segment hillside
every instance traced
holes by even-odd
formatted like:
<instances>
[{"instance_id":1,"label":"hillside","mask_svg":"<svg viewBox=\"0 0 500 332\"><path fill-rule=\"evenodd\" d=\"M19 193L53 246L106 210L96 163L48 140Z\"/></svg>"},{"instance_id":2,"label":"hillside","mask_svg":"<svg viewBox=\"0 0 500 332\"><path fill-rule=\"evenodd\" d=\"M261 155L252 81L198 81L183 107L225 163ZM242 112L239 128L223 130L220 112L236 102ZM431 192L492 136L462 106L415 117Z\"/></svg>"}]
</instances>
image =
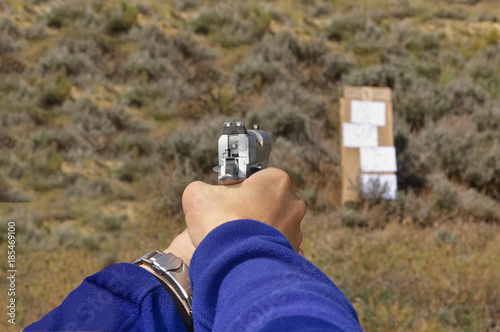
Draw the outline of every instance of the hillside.
<instances>
[{"instance_id":1,"label":"hillside","mask_svg":"<svg viewBox=\"0 0 500 332\"><path fill-rule=\"evenodd\" d=\"M343 290L355 306L365 331L499 331L500 321L500 4L496 1L463 0L331 1L208 1L126 1L0 0L0 178L1 244L6 244L7 221L16 220L18 269L17 324L13 331L38 319L55 306L88 275L114 262L134 260L138 254L164 246L184 227L180 199L185 186L196 179L216 183L217 141L223 121L241 120L258 124L273 135L271 164L290 173L296 190L309 207L303 224L305 256L324 271ZM398 160L398 200L384 201L380 192L346 207L340 206L339 98L344 85L388 86L393 89L395 147ZM7 250L2 250L0 256L6 270ZM9 300L6 296L0 298L2 307Z\"/></svg>"}]
</instances>

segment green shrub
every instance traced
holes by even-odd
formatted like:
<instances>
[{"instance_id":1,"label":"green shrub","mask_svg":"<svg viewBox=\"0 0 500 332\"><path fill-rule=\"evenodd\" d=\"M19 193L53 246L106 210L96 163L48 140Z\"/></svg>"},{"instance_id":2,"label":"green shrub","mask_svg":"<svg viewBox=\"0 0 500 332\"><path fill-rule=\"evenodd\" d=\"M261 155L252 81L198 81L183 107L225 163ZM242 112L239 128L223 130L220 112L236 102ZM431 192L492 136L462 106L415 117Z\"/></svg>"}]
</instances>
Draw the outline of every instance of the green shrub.
<instances>
[{"instance_id":1,"label":"green shrub","mask_svg":"<svg viewBox=\"0 0 500 332\"><path fill-rule=\"evenodd\" d=\"M98 103L94 100L88 96L84 96L74 100L69 99L65 102L58 111L62 114L71 114L76 117L80 116L82 114L98 114L101 112ZM79 122L75 118L73 122Z\"/></svg>"},{"instance_id":2,"label":"green shrub","mask_svg":"<svg viewBox=\"0 0 500 332\"><path fill-rule=\"evenodd\" d=\"M29 141L33 149L48 148L53 148L58 151L68 151L78 145L78 139L74 132L70 130L64 129L58 128L60 129L41 129L31 134L29 138Z\"/></svg>"},{"instance_id":3,"label":"green shrub","mask_svg":"<svg viewBox=\"0 0 500 332\"><path fill-rule=\"evenodd\" d=\"M168 59L162 58L154 58L146 52L140 52L130 57L124 67L126 77L137 77L146 82L156 81L161 79L170 78L179 78L180 76L175 67Z\"/></svg>"},{"instance_id":4,"label":"green shrub","mask_svg":"<svg viewBox=\"0 0 500 332\"><path fill-rule=\"evenodd\" d=\"M397 221L401 223L405 217L413 215L413 208L414 202L416 198L415 191L410 187L406 187L405 190L398 190L402 189L399 183L398 183L398 189L395 200L386 200L382 201L382 205L384 209L384 213L388 216L397 216ZM399 182L399 173L398 175L398 182Z\"/></svg>"},{"instance_id":5,"label":"green shrub","mask_svg":"<svg viewBox=\"0 0 500 332\"><path fill-rule=\"evenodd\" d=\"M437 229L434 233L434 237L435 239L440 245L445 244L456 243L457 239L454 233L449 231L445 228Z\"/></svg>"},{"instance_id":6,"label":"green shrub","mask_svg":"<svg viewBox=\"0 0 500 332\"><path fill-rule=\"evenodd\" d=\"M15 37L16 36L20 36L20 32L18 27L16 23L11 19L7 16L4 16L0 17L0 32L3 34L7 34L7 35Z\"/></svg>"},{"instance_id":7,"label":"green shrub","mask_svg":"<svg viewBox=\"0 0 500 332\"><path fill-rule=\"evenodd\" d=\"M251 124L259 124L263 130L269 132L275 141L280 138L293 144L296 148L296 153L300 158L292 157L292 167L289 169L296 174L298 165L304 165L311 173L320 172L322 163L331 163L331 153L324 148L323 144L326 128L324 119L318 120L304 112L297 106L291 104L283 100L277 100L272 104L263 112L256 110L248 113L246 117L246 123ZM300 164L297 160L301 160Z\"/></svg>"},{"instance_id":8,"label":"green shrub","mask_svg":"<svg viewBox=\"0 0 500 332\"><path fill-rule=\"evenodd\" d=\"M329 55L325 62L322 72L322 76L328 80L332 82L336 82L341 81L343 76L350 73L352 69L356 67L356 61L354 58L338 53L334 53L331 55Z\"/></svg>"},{"instance_id":9,"label":"green shrub","mask_svg":"<svg viewBox=\"0 0 500 332\"><path fill-rule=\"evenodd\" d=\"M441 76L441 65L438 63L427 61L425 62L421 62L417 63L415 70L416 70L416 73L434 82L439 82L439 80Z\"/></svg>"},{"instance_id":10,"label":"green shrub","mask_svg":"<svg viewBox=\"0 0 500 332\"><path fill-rule=\"evenodd\" d=\"M270 88L270 102L268 108L264 110L253 110L247 114L245 122L249 124L259 124L262 129L270 133L274 140L282 138L296 146L296 154L300 155L300 159L311 173L320 172L320 167L323 162L327 163L332 162L331 157L331 153L326 150L323 145L324 137L326 129L326 119L320 114L326 114L326 110L321 100L314 98L309 98L308 94L301 89L291 89L288 92L285 85L280 84ZM307 105L311 106L311 110L306 110ZM318 113L307 113L313 111ZM294 164L299 165L296 160Z\"/></svg>"},{"instance_id":11,"label":"green shrub","mask_svg":"<svg viewBox=\"0 0 500 332\"><path fill-rule=\"evenodd\" d=\"M128 219L126 214L117 215L113 214L98 214L92 219L91 223L95 226L98 231L103 232L117 232L121 230Z\"/></svg>"},{"instance_id":12,"label":"green shrub","mask_svg":"<svg viewBox=\"0 0 500 332\"><path fill-rule=\"evenodd\" d=\"M241 64L235 67L233 72L235 77L236 90L240 93L250 93L256 91L260 91L266 84L270 84L276 81L285 79L287 75L286 71L282 63L276 61L268 62L260 56L246 57Z\"/></svg>"},{"instance_id":13,"label":"green shrub","mask_svg":"<svg viewBox=\"0 0 500 332\"><path fill-rule=\"evenodd\" d=\"M129 113L120 105L115 105L110 108L105 110L101 110L96 102L92 99L88 97L83 97L73 101L67 101L59 110L60 113L67 113L71 114L73 121L73 131L78 141L78 152L82 154L103 153L107 151L110 147L112 139L112 135L118 131L128 130L132 132L144 131L146 129L141 121L133 121Z\"/></svg>"},{"instance_id":14,"label":"green shrub","mask_svg":"<svg viewBox=\"0 0 500 332\"><path fill-rule=\"evenodd\" d=\"M72 38L63 42L61 47L65 47L70 55L83 55L88 61L91 65L92 70L97 68L102 69L103 61L103 55L105 54L109 55L113 53L115 45L113 41L108 37L107 38L102 35L96 34L89 37L80 39Z\"/></svg>"},{"instance_id":15,"label":"green shrub","mask_svg":"<svg viewBox=\"0 0 500 332\"><path fill-rule=\"evenodd\" d=\"M459 195L456 186L442 175L436 175L429 178L429 183L431 187L431 198L435 207L441 212L451 215L457 213L460 209Z\"/></svg>"},{"instance_id":16,"label":"green shrub","mask_svg":"<svg viewBox=\"0 0 500 332\"><path fill-rule=\"evenodd\" d=\"M207 34L219 28L224 25L232 25L239 18L234 11L226 10L219 8L220 10L203 8L204 9L200 10L196 18L189 23L193 28L196 33Z\"/></svg>"},{"instance_id":17,"label":"green shrub","mask_svg":"<svg viewBox=\"0 0 500 332\"><path fill-rule=\"evenodd\" d=\"M42 18L46 21L48 26L55 28L72 27L83 32L100 27L103 22L103 18L101 14L94 11L91 6L85 3L62 3L57 1L50 8Z\"/></svg>"},{"instance_id":18,"label":"green shrub","mask_svg":"<svg viewBox=\"0 0 500 332\"><path fill-rule=\"evenodd\" d=\"M189 59L196 62L214 57L214 52L201 45L196 41L191 33L185 32L172 36L166 36L165 32L156 24L148 24L142 28L135 38L139 43L139 48L144 52L148 53L151 58L167 58L172 62L177 64L181 62L185 59Z\"/></svg>"},{"instance_id":19,"label":"green shrub","mask_svg":"<svg viewBox=\"0 0 500 332\"><path fill-rule=\"evenodd\" d=\"M108 195L112 193L111 187L109 183L105 180L93 178L89 178L81 176L79 176L73 184L66 188L66 193L71 196L76 196L99 197L103 197Z\"/></svg>"},{"instance_id":20,"label":"green shrub","mask_svg":"<svg viewBox=\"0 0 500 332\"><path fill-rule=\"evenodd\" d=\"M89 70L93 67L87 57L83 54L78 54L70 53L67 47L62 47L52 51L46 56L39 60L39 66L42 72L47 73L51 73L56 72L63 71L65 75L77 75L83 72L87 72Z\"/></svg>"},{"instance_id":21,"label":"green shrub","mask_svg":"<svg viewBox=\"0 0 500 332\"><path fill-rule=\"evenodd\" d=\"M184 11L193 9L199 6L200 5L200 1L198 0L174 0L175 8L180 11Z\"/></svg>"},{"instance_id":22,"label":"green shrub","mask_svg":"<svg viewBox=\"0 0 500 332\"><path fill-rule=\"evenodd\" d=\"M161 121L174 119L178 117L184 118L188 118L194 114L189 112L189 107L196 103L201 103L202 96L204 92L198 90L197 88L181 79L174 79L168 78L134 87L125 95L131 105L142 107L156 120Z\"/></svg>"},{"instance_id":23,"label":"green shrub","mask_svg":"<svg viewBox=\"0 0 500 332\"><path fill-rule=\"evenodd\" d=\"M492 13L478 12L473 16L472 21L479 22L489 21L492 22L498 22L498 16Z\"/></svg>"},{"instance_id":24,"label":"green shrub","mask_svg":"<svg viewBox=\"0 0 500 332\"><path fill-rule=\"evenodd\" d=\"M62 139L65 144L69 144L68 139L63 139L64 133L41 131L39 133L35 133L33 141L39 138L44 142L39 145L33 145L34 151L30 153L27 159L28 169L23 176L22 181L28 186L39 192L49 191L53 189L62 188L72 184L76 180L76 176L69 174L65 174L61 171L61 167L63 160L63 154L69 154L68 150L56 152L57 141ZM49 149L41 149L46 144L53 147ZM64 145L60 148L69 149L69 145ZM46 137L49 141L43 141Z\"/></svg>"},{"instance_id":25,"label":"green shrub","mask_svg":"<svg viewBox=\"0 0 500 332\"><path fill-rule=\"evenodd\" d=\"M417 10L413 7L411 5L411 1L409 0L398 0L396 1L390 1L388 4L388 10L391 15L397 18L401 19L407 17L413 17L417 14Z\"/></svg>"},{"instance_id":26,"label":"green shrub","mask_svg":"<svg viewBox=\"0 0 500 332\"><path fill-rule=\"evenodd\" d=\"M26 193L18 189L14 188L0 175L0 203L13 203L28 202L32 200L32 197Z\"/></svg>"},{"instance_id":27,"label":"green shrub","mask_svg":"<svg viewBox=\"0 0 500 332\"><path fill-rule=\"evenodd\" d=\"M324 32L328 39L334 40L338 41L345 40L355 35L359 31L364 29L366 20L366 16L361 7L355 6L350 12L346 13L339 13L335 14L329 24L324 28Z\"/></svg>"},{"instance_id":28,"label":"green shrub","mask_svg":"<svg viewBox=\"0 0 500 332\"><path fill-rule=\"evenodd\" d=\"M0 113L0 128L6 128L17 125L36 125L29 113L21 112L9 112L7 113Z\"/></svg>"},{"instance_id":29,"label":"green shrub","mask_svg":"<svg viewBox=\"0 0 500 332\"><path fill-rule=\"evenodd\" d=\"M73 123L76 128L86 137L91 140L91 144L97 144L96 140L102 140L104 135L114 133L117 129L103 111L101 111L97 103L93 100L87 97L77 99L75 102L68 103L64 105L64 109L68 110L72 113Z\"/></svg>"},{"instance_id":30,"label":"green shrub","mask_svg":"<svg viewBox=\"0 0 500 332\"><path fill-rule=\"evenodd\" d=\"M490 46L481 51L467 63L466 68L471 76L487 95L494 95L498 94L500 90L498 87L500 84L500 80L498 76L500 72L500 47L496 46Z\"/></svg>"},{"instance_id":31,"label":"green shrub","mask_svg":"<svg viewBox=\"0 0 500 332\"><path fill-rule=\"evenodd\" d=\"M72 86L71 80L59 78L55 80L51 79L42 82L40 87L40 91L38 101L39 106L44 107L51 107L62 104L65 100L69 94Z\"/></svg>"},{"instance_id":32,"label":"green shrub","mask_svg":"<svg viewBox=\"0 0 500 332\"><path fill-rule=\"evenodd\" d=\"M304 170L307 166L300 153L301 149L298 145L283 137L272 135L273 141L271 159L275 166L283 170L288 173L295 187L300 188L303 191L308 189L303 187L306 183L307 175ZM270 129L262 125L262 129L267 131ZM247 121L247 123L255 123L262 124L259 122L251 122Z\"/></svg>"},{"instance_id":33,"label":"green shrub","mask_svg":"<svg viewBox=\"0 0 500 332\"><path fill-rule=\"evenodd\" d=\"M495 75L495 73L499 70L500 64L500 54L499 56L500 47L496 46L491 46L484 49L478 53L475 57L471 59L467 65L467 68L473 78L476 79L480 78L487 79L492 79Z\"/></svg>"},{"instance_id":34,"label":"green shrub","mask_svg":"<svg viewBox=\"0 0 500 332\"><path fill-rule=\"evenodd\" d=\"M210 121L200 121L200 124L184 129L176 130L163 141L158 148L160 155L166 163L179 165L179 167L185 167L186 164L199 178L204 175L211 173L214 166L218 165L217 146L218 138L220 137L223 120L219 119L214 119Z\"/></svg>"},{"instance_id":35,"label":"green shrub","mask_svg":"<svg viewBox=\"0 0 500 332\"><path fill-rule=\"evenodd\" d=\"M499 139L498 135L493 135L490 133L485 133L482 135L478 135L474 149L471 154L472 159L467 163L467 167L461 175L461 177L466 183L472 187L482 191L494 197L498 197L498 191L500 188L500 148L492 144Z\"/></svg>"},{"instance_id":36,"label":"green shrub","mask_svg":"<svg viewBox=\"0 0 500 332\"><path fill-rule=\"evenodd\" d=\"M116 130L117 131L140 132L146 132L150 130L150 128L147 124L143 122L138 119L132 117L132 116L128 110L124 105L118 103L104 111L105 116L107 120L109 120Z\"/></svg>"},{"instance_id":37,"label":"green shrub","mask_svg":"<svg viewBox=\"0 0 500 332\"><path fill-rule=\"evenodd\" d=\"M463 55L459 52L449 51L444 50L440 52L440 62L444 64L448 65L461 69L465 67L466 61Z\"/></svg>"},{"instance_id":38,"label":"green shrub","mask_svg":"<svg viewBox=\"0 0 500 332\"><path fill-rule=\"evenodd\" d=\"M266 32L271 21L271 15L257 8L252 9L240 4L237 8L229 8L229 6L221 6L211 9L202 9L196 18L189 23L196 33L207 34L212 34L217 42L224 47L231 47L243 44L247 44L256 41Z\"/></svg>"},{"instance_id":39,"label":"green shrub","mask_svg":"<svg viewBox=\"0 0 500 332\"><path fill-rule=\"evenodd\" d=\"M441 122L438 126L431 125L423 130L421 151L430 151L421 162L423 168L429 171L439 169L449 177L494 197L500 188L500 154L499 147L494 142L499 139L498 133L487 130L478 134L476 126L472 121L455 121L451 120Z\"/></svg>"},{"instance_id":40,"label":"green shrub","mask_svg":"<svg viewBox=\"0 0 500 332\"><path fill-rule=\"evenodd\" d=\"M1 26L0 28L0 55L1 55L17 50L18 46L17 44L13 39L6 31L1 29Z\"/></svg>"},{"instance_id":41,"label":"green shrub","mask_svg":"<svg viewBox=\"0 0 500 332\"><path fill-rule=\"evenodd\" d=\"M329 3L325 3L323 4L314 4L311 8L310 7L308 13L309 11L310 16L315 17L323 17L331 14L334 10L333 5Z\"/></svg>"},{"instance_id":42,"label":"green shrub","mask_svg":"<svg viewBox=\"0 0 500 332\"><path fill-rule=\"evenodd\" d=\"M321 63L328 49L323 39L314 39L300 43L293 33L287 31L279 32L274 35L269 34L265 35L262 41L254 46L253 51L255 55L245 58L241 64L234 69L235 78L237 91L241 93L247 93L261 90L266 85L279 80L288 80L288 71L294 75L301 75L297 70L297 63L303 61L308 64Z\"/></svg>"},{"instance_id":43,"label":"green shrub","mask_svg":"<svg viewBox=\"0 0 500 332\"><path fill-rule=\"evenodd\" d=\"M475 83L469 78L462 79L457 79L444 87L451 98L452 102L452 109L453 113L458 115L463 114L471 114L475 112L477 108L484 104L488 96L488 93L482 86Z\"/></svg>"},{"instance_id":44,"label":"green shrub","mask_svg":"<svg viewBox=\"0 0 500 332\"><path fill-rule=\"evenodd\" d=\"M301 51L297 37L289 31L283 31L274 35L268 34L265 35L261 42L256 44L253 49L254 54L260 55L265 62L270 62L277 61L289 66L295 65L300 55Z\"/></svg>"},{"instance_id":45,"label":"green shrub","mask_svg":"<svg viewBox=\"0 0 500 332\"><path fill-rule=\"evenodd\" d=\"M148 155L155 150L155 143L146 136L135 134L132 135L128 134L122 134L115 139L113 145L114 155L117 156L124 153L128 153L135 157L140 157Z\"/></svg>"},{"instance_id":46,"label":"green shrub","mask_svg":"<svg viewBox=\"0 0 500 332\"><path fill-rule=\"evenodd\" d=\"M396 81L401 77L402 71L396 67L391 65L374 65L358 70L352 71L347 75L342 76L342 83L346 85L363 86L375 86L373 87L382 86L389 87L394 89Z\"/></svg>"},{"instance_id":47,"label":"green shrub","mask_svg":"<svg viewBox=\"0 0 500 332\"><path fill-rule=\"evenodd\" d=\"M134 5L127 4L126 2L122 1L119 6L114 6L107 10L105 14L107 21L105 25L105 29L107 33L112 34L117 34L121 33L128 32L135 22L139 13L138 8Z\"/></svg>"},{"instance_id":48,"label":"green shrub","mask_svg":"<svg viewBox=\"0 0 500 332\"><path fill-rule=\"evenodd\" d=\"M278 61L283 63L288 67L292 67L299 61L303 61L309 64L319 63L328 50L325 40L320 38L315 38L307 41L299 42L296 36L288 30L278 32L274 35L268 34L265 35L261 42L257 43L253 48L254 54L260 55L266 62Z\"/></svg>"},{"instance_id":49,"label":"green shrub","mask_svg":"<svg viewBox=\"0 0 500 332\"><path fill-rule=\"evenodd\" d=\"M418 194L425 184L425 178L427 174L427 171L422 169L423 168L420 160L421 156L424 152L418 144L421 139L410 132L410 126L404 123L402 119L397 115L394 119L395 128L394 141L394 145L396 149L397 163L398 190L405 191L411 190Z\"/></svg>"},{"instance_id":50,"label":"green shrub","mask_svg":"<svg viewBox=\"0 0 500 332\"><path fill-rule=\"evenodd\" d=\"M439 8L432 13L433 18L434 17L446 19L464 20L468 17L468 13L467 10L462 7L455 6L451 7Z\"/></svg>"},{"instance_id":51,"label":"green shrub","mask_svg":"<svg viewBox=\"0 0 500 332\"><path fill-rule=\"evenodd\" d=\"M405 74L403 80L406 80L405 84L398 84L394 94L394 108L398 115L404 118L406 123L409 125L411 131L419 130L423 128L427 120L432 119L437 119L443 116L451 107L451 102L448 95L442 92L440 88L435 88L434 85L425 79Z\"/></svg>"},{"instance_id":52,"label":"green shrub","mask_svg":"<svg viewBox=\"0 0 500 332\"><path fill-rule=\"evenodd\" d=\"M255 38L252 30L252 26L246 22L246 24L223 25L217 31L217 35L216 39L219 44L223 47L228 48L233 47L244 44L250 44Z\"/></svg>"},{"instance_id":53,"label":"green shrub","mask_svg":"<svg viewBox=\"0 0 500 332\"><path fill-rule=\"evenodd\" d=\"M467 214L472 216L480 221L489 222L500 222L500 213L499 215L500 208L499 204L494 200L484 195L473 189L470 189L464 193L460 197L460 201L461 209Z\"/></svg>"},{"instance_id":54,"label":"green shrub","mask_svg":"<svg viewBox=\"0 0 500 332\"><path fill-rule=\"evenodd\" d=\"M28 164L20 159L16 154L12 153L8 153L2 152L0 155L0 177L3 176L13 179L19 179L25 175L28 171ZM0 147L0 151L2 150Z\"/></svg>"},{"instance_id":55,"label":"green shrub","mask_svg":"<svg viewBox=\"0 0 500 332\"><path fill-rule=\"evenodd\" d=\"M368 218L359 212L355 210L347 208L344 208L340 210L339 214L341 221L342 225L349 227L366 227L370 224Z\"/></svg>"},{"instance_id":56,"label":"green shrub","mask_svg":"<svg viewBox=\"0 0 500 332\"><path fill-rule=\"evenodd\" d=\"M424 167L429 171L437 168L441 170L451 178L459 177L464 172L467 167L467 160L461 156L474 148L474 141L475 131L471 123L454 123L449 123L443 122L438 125L433 125L429 124L422 132L422 136L418 143L422 145L419 149L420 154L426 151L432 151L423 161Z\"/></svg>"},{"instance_id":57,"label":"green shrub","mask_svg":"<svg viewBox=\"0 0 500 332\"><path fill-rule=\"evenodd\" d=\"M315 96L303 88L301 86L285 82L278 82L269 86L264 90L269 98L270 104L276 104L282 101L291 105L299 107L304 114L314 119L326 119L327 106L324 100Z\"/></svg>"},{"instance_id":58,"label":"green shrub","mask_svg":"<svg viewBox=\"0 0 500 332\"><path fill-rule=\"evenodd\" d=\"M46 250L51 250L63 248L79 248L97 251L100 247L101 241L92 234L83 234L70 220L62 223L54 224L50 227L49 236L50 242L48 239L45 246L40 246Z\"/></svg>"},{"instance_id":59,"label":"green shrub","mask_svg":"<svg viewBox=\"0 0 500 332\"><path fill-rule=\"evenodd\" d=\"M484 105L477 107L472 116L473 119L477 125L477 131L483 131L490 130L494 132L500 131L500 100L486 102Z\"/></svg>"},{"instance_id":60,"label":"green shrub","mask_svg":"<svg viewBox=\"0 0 500 332\"><path fill-rule=\"evenodd\" d=\"M28 84L25 78L18 76L20 75L5 74L2 81L0 84L0 89L2 96L0 103L4 107L0 108L0 114L4 114L9 117L13 117L25 115L29 115L33 110L33 106L38 97L39 89ZM10 109L12 111L6 111Z\"/></svg>"},{"instance_id":61,"label":"green shrub","mask_svg":"<svg viewBox=\"0 0 500 332\"><path fill-rule=\"evenodd\" d=\"M424 51L430 51L439 49L444 38L444 34L436 34L429 32L425 32L420 29L420 27L413 23L406 21L400 23L395 25L392 29L390 46L397 45L398 48L413 52L414 54L418 54Z\"/></svg>"},{"instance_id":62,"label":"green shrub","mask_svg":"<svg viewBox=\"0 0 500 332\"><path fill-rule=\"evenodd\" d=\"M304 61L308 64L323 64L323 57L328 53L329 49L326 42L323 38L315 38L305 42L300 43L300 52L298 56L299 60Z\"/></svg>"},{"instance_id":63,"label":"green shrub","mask_svg":"<svg viewBox=\"0 0 500 332\"><path fill-rule=\"evenodd\" d=\"M415 53L423 51L428 51L432 50L439 49L441 45L441 41L445 38L443 34L438 35L433 33L422 32L417 35L415 39L408 44L408 48Z\"/></svg>"},{"instance_id":64,"label":"green shrub","mask_svg":"<svg viewBox=\"0 0 500 332\"><path fill-rule=\"evenodd\" d=\"M307 116L296 106L291 105L287 103L278 101L275 105L270 106L264 113L257 112L251 113L247 116L247 123L256 123L260 124L262 128L271 133L273 137L283 137L292 142L300 145L307 143L309 139L308 130L308 124L309 120Z\"/></svg>"},{"instance_id":65,"label":"green shrub","mask_svg":"<svg viewBox=\"0 0 500 332\"><path fill-rule=\"evenodd\" d=\"M129 183L142 181L148 173L150 173L154 168L151 161L147 159L132 160L126 159L122 165L112 172L117 176L120 181L127 182Z\"/></svg>"},{"instance_id":66,"label":"green shrub","mask_svg":"<svg viewBox=\"0 0 500 332\"><path fill-rule=\"evenodd\" d=\"M386 39L386 30L381 26L376 24L372 21L367 21L364 27L356 31L353 37L353 41L352 46L354 52L358 54L372 54L381 50L385 47Z\"/></svg>"},{"instance_id":67,"label":"green shrub","mask_svg":"<svg viewBox=\"0 0 500 332\"><path fill-rule=\"evenodd\" d=\"M412 205L412 215L411 215L413 222L423 227L427 227L435 225L436 218L435 207L433 203L430 199L424 199L421 197L417 197L414 201Z\"/></svg>"},{"instance_id":68,"label":"green shrub","mask_svg":"<svg viewBox=\"0 0 500 332\"><path fill-rule=\"evenodd\" d=\"M452 3L454 2L459 3L468 4L470 5L479 3L482 0L446 0L446 2L450 2ZM437 0L440 1L444 1L442 0Z\"/></svg>"}]
</instances>

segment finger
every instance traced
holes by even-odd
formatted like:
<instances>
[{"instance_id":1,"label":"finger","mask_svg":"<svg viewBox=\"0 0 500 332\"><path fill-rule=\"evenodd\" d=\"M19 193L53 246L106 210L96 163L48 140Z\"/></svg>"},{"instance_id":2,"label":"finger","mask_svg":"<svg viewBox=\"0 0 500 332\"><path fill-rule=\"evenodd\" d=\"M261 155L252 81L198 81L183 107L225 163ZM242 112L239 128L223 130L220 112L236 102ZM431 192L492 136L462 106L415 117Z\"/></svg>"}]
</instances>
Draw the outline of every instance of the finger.
<instances>
[{"instance_id":1,"label":"finger","mask_svg":"<svg viewBox=\"0 0 500 332\"><path fill-rule=\"evenodd\" d=\"M298 254L303 257L304 257L304 252L300 247L298 250Z\"/></svg>"}]
</instances>

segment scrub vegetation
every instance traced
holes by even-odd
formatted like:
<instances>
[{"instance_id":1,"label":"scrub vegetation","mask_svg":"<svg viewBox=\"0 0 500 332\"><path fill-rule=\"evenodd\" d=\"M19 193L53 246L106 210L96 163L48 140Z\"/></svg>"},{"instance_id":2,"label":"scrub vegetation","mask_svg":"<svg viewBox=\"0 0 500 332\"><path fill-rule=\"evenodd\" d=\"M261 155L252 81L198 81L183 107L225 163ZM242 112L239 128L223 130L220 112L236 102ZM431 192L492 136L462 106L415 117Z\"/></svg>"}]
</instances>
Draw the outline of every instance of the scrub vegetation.
<instances>
[{"instance_id":1,"label":"scrub vegetation","mask_svg":"<svg viewBox=\"0 0 500 332\"><path fill-rule=\"evenodd\" d=\"M355 305L365 331L500 331L500 67L500 5L495 1L368 0L260 1L211 0L167 1L130 1L0 0L0 229L6 230L9 219L17 222L17 259L18 263L17 324L13 331L45 315L87 276L114 262L133 260L145 251L164 248L183 227L181 196L186 185L197 179L216 184L217 142L223 121L244 120L247 124L258 123L274 137L271 164L288 172L309 209L303 224L305 256L327 273ZM393 90L395 144L398 162L398 199L385 202L381 193L362 198L355 204L340 206L339 98L344 85L387 86ZM6 244L6 231L1 231L0 243ZM0 260L6 264L6 250L2 250ZM7 296L2 296L0 304L7 306Z\"/></svg>"}]
</instances>

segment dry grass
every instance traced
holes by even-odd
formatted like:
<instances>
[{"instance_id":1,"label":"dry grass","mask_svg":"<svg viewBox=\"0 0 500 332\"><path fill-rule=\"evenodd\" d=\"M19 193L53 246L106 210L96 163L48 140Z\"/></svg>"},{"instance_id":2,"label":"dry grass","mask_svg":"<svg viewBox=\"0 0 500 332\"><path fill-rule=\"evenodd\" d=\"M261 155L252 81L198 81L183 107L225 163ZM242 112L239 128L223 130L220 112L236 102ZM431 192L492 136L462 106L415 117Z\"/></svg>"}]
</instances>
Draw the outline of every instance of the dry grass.
<instances>
[{"instance_id":1,"label":"dry grass","mask_svg":"<svg viewBox=\"0 0 500 332\"><path fill-rule=\"evenodd\" d=\"M460 220L448 220L432 227L424 228L410 224L389 223L385 228L376 230L360 229L348 229L341 226L337 216L323 215L307 216L304 227L306 257L322 269L344 291L354 304L365 331L463 331L494 331L500 327L500 281L498 267L500 263L500 230L498 225L468 223Z\"/></svg>"}]
</instances>

